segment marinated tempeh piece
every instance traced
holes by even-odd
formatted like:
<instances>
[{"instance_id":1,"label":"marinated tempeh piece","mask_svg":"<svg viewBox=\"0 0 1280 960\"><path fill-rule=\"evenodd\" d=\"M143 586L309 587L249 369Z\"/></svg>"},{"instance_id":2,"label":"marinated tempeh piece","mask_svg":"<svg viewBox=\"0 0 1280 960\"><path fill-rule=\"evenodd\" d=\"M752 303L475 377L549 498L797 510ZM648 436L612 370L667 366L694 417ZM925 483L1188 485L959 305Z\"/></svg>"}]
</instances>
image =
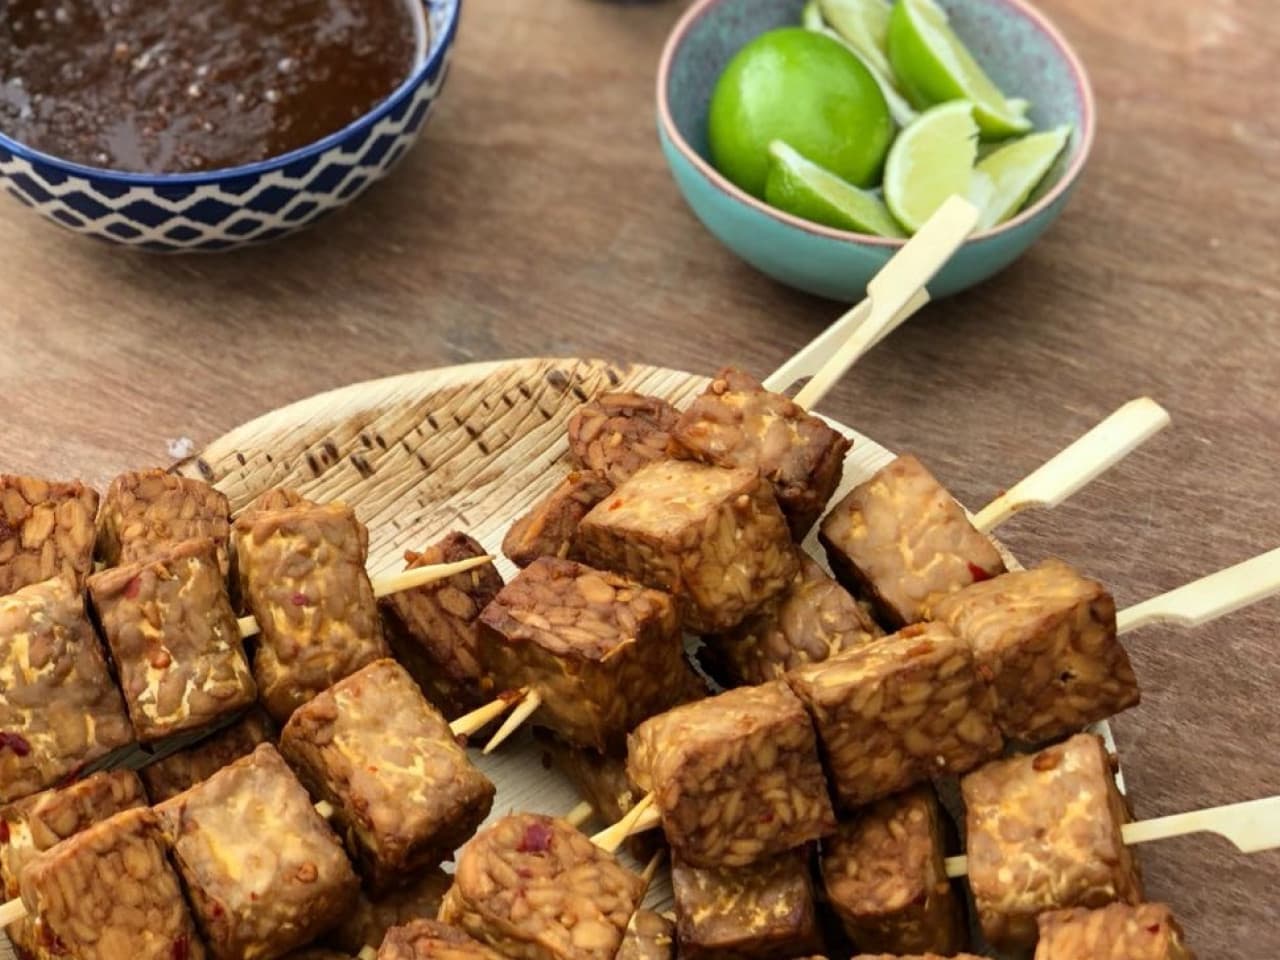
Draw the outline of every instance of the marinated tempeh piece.
<instances>
[{"instance_id":1,"label":"marinated tempeh piece","mask_svg":"<svg viewBox=\"0 0 1280 960\"><path fill-rule=\"evenodd\" d=\"M185 731L206 727L254 703L256 690L213 541L195 540L157 549L148 560L108 569L89 578L88 589L119 674L125 701L136 736L142 742L152 742Z\"/></svg>"},{"instance_id":2,"label":"marinated tempeh piece","mask_svg":"<svg viewBox=\"0 0 1280 960\"><path fill-rule=\"evenodd\" d=\"M851 939L862 949L901 953L926 952L950 955L965 946L966 934L962 907L945 872L943 815L934 789L925 785L880 801L860 811L851 822L842 823L836 835L823 841L821 867L827 898Z\"/></svg>"},{"instance_id":3,"label":"marinated tempeh piece","mask_svg":"<svg viewBox=\"0 0 1280 960\"><path fill-rule=\"evenodd\" d=\"M99 500L97 492L77 482L51 482L32 477L0 474L0 595L8 594L27 586L60 576L69 580L79 589L92 569L95 534L95 521Z\"/></svg>"},{"instance_id":4,"label":"marinated tempeh piece","mask_svg":"<svg viewBox=\"0 0 1280 960\"><path fill-rule=\"evenodd\" d=\"M879 619L894 628L925 619L932 604L949 593L1005 572L1004 562L990 539L975 529L964 510L915 457L902 455L844 497L822 521L820 536L833 572L844 585L874 603Z\"/></svg>"},{"instance_id":5,"label":"marinated tempeh piece","mask_svg":"<svg viewBox=\"0 0 1280 960\"><path fill-rule=\"evenodd\" d=\"M677 448L700 460L722 467L753 467L772 483L795 540L801 540L814 524L841 481L844 459L852 443L820 418L808 412L785 395L766 390L756 379L738 368L725 367L714 377L704 394L696 398L680 418L672 433Z\"/></svg>"},{"instance_id":6,"label":"marinated tempeh piece","mask_svg":"<svg viewBox=\"0 0 1280 960\"><path fill-rule=\"evenodd\" d=\"M434 957L443 960L502 960L502 956L456 927L431 919L415 919L415 920L388 930L377 953L377 960L429 960Z\"/></svg>"},{"instance_id":7,"label":"marinated tempeh piece","mask_svg":"<svg viewBox=\"0 0 1280 960\"><path fill-rule=\"evenodd\" d=\"M1116 901L1133 904L1143 900L1137 863L1122 839L1121 827L1129 819L1125 801L1117 790L1110 760L1100 737L1080 733L1065 742L1033 754L992 762L963 778L961 785L966 811L969 883L986 940L999 949L1030 948L1037 940L1036 916L1048 910L1076 907L1100 907Z\"/></svg>"},{"instance_id":8,"label":"marinated tempeh piece","mask_svg":"<svg viewBox=\"0 0 1280 960\"><path fill-rule=\"evenodd\" d=\"M664 916L647 909L639 909L633 915L624 934L622 943L614 960L672 960L675 956L675 924Z\"/></svg>"},{"instance_id":9,"label":"marinated tempeh piece","mask_svg":"<svg viewBox=\"0 0 1280 960\"><path fill-rule=\"evenodd\" d=\"M1167 904L1145 903L1140 905L1112 904L1096 910L1072 909L1047 912L1038 917L1039 939L1034 960L1196 960L1193 952L1185 945L1183 932Z\"/></svg>"},{"instance_id":10,"label":"marinated tempeh piece","mask_svg":"<svg viewBox=\"0 0 1280 960\"><path fill-rule=\"evenodd\" d=\"M471 763L442 716L426 700L408 672L393 660L383 659L362 668L296 710L281 735L281 751L314 796L327 800L335 808L334 821L371 887L378 889L423 868L435 867L471 835L490 810L496 788Z\"/></svg>"},{"instance_id":11,"label":"marinated tempeh piece","mask_svg":"<svg viewBox=\"0 0 1280 960\"><path fill-rule=\"evenodd\" d=\"M230 528L229 542L230 546L232 574L230 580L233 603L236 610L242 612L246 611L244 578L238 559L241 548L241 541L252 531L252 521L258 514L304 506L319 506L292 488L276 487L264 491L239 513Z\"/></svg>"},{"instance_id":12,"label":"marinated tempeh piece","mask_svg":"<svg viewBox=\"0 0 1280 960\"><path fill-rule=\"evenodd\" d=\"M112 681L98 640L86 615L81 593L70 581L58 578L28 586L0 599L0 804L46 789L131 740L132 734L121 695Z\"/></svg>"},{"instance_id":13,"label":"marinated tempeh piece","mask_svg":"<svg viewBox=\"0 0 1280 960\"><path fill-rule=\"evenodd\" d=\"M568 778L580 795L592 806L595 818L604 825L616 824L642 799L643 793L627 777L625 757L607 754L574 745L553 734L539 730L538 740L551 764ZM645 831L629 837L626 842L627 848L638 861L645 862L661 847L661 831Z\"/></svg>"},{"instance_id":14,"label":"marinated tempeh piece","mask_svg":"<svg viewBox=\"0 0 1280 960\"><path fill-rule=\"evenodd\" d=\"M540 692L543 701L533 720L575 743L601 750L621 747L627 733L643 720L678 703L688 686L682 679L689 673L675 604L667 594L572 561L541 557L524 570L480 613L482 659L499 690L527 685Z\"/></svg>"},{"instance_id":15,"label":"marinated tempeh piece","mask_svg":"<svg viewBox=\"0 0 1280 960\"><path fill-rule=\"evenodd\" d=\"M1056 739L1138 704L1141 696L1130 660L1117 637L1115 603L1109 592L1098 582L1083 576L1063 561L1049 559L1031 570L1011 572L986 582L977 583L938 602L932 614L972 645L980 666L991 675L997 694L997 719L1006 737L1035 744Z\"/></svg>"},{"instance_id":16,"label":"marinated tempeh piece","mask_svg":"<svg viewBox=\"0 0 1280 960\"><path fill-rule=\"evenodd\" d=\"M445 894L452 882L452 876L437 868L432 868L421 875L383 894L372 896L362 890L353 908L326 939L336 947L349 954L356 955L365 947L378 947L391 928L406 924L414 920L435 918Z\"/></svg>"},{"instance_id":17,"label":"marinated tempeh piece","mask_svg":"<svg viewBox=\"0 0 1280 960\"><path fill-rule=\"evenodd\" d=\"M614 393L603 395L581 406L570 418L568 428L570 455L577 466L601 475L615 486L625 482L645 464L669 458L670 437L680 415L671 404L659 398L631 393Z\"/></svg>"},{"instance_id":18,"label":"marinated tempeh piece","mask_svg":"<svg viewBox=\"0 0 1280 960\"><path fill-rule=\"evenodd\" d=\"M933 953L926 954L904 955L880 954L859 954L853 957L852 960L989 960L987 958L967 953L960 953L943 957Z\"/></svg>"},{"instance_id":19,"label":"marinated tempeh piece","mask_svg":"<svg viewBox=\"0 0 1280 960\"><path fill-rule=\"evenodd\" d=\"M259 744L272 741L273 735L270 721L260 709L254 707L241 718L204 740L143 767L140 773L152 802L157 804L176 796L208 778L218 771L252 752Z\"/></svg>"},{"instance_id":20,"label":"marinated tempeh piece","mask_svg":"<svg viewBox=\"0 0 1280 960\"><path fill-rule=\"evenodd\" d=\"M613 486L597 473L573 471L523 516L513 523L502 543L502 551L516 566L525 567L541 556L576 558L576 542L579 525L591 509L613 492Z\"/></svg>"},{"instance_id":21,"label":"marinated tempeh piece","mask_svg":"<svg viewBox=\"0 0 1280 960\"><path fill-rule=\"evenodd\" d=\"M647 465L591 511L579 527L579 548L585 561L602 569L610 569L676 596L685 628L709 634L729 630L786 588L798 569L797 551L769 483L752 468L726 469L688 461L665 461Z\"/></svg>"},{"instance_id":22,"label":"marinated tempeh piece","mask_svg":"<svg viewBox=\"0 0 1280 960\"><path fill-rule=\"evenodd\" d=\"M825 660L834 655L883 636L883 631L856 600L807 555L800 553L800 569L787 589L727 633L707 636L698 656L709 674L725 686L753 685L778 679L791 669Z\"/></svg>"},{"instance_id":23,"label":"marinated tempeh piece","mask_svg":"<svg viewBox=\"0 0 1280 960\"><path fill-rule=\"evenodd\" d=\"M368 532L346 505L332 504L261 512L237 522L237 560L246 603L262 630L253 664L262 702L274 720L283 724L297 707L342 678L373 661L388 656L372 588L366 569Z\"/></svg>"},{"instance_id":24,"label":"marinated tempeh piece","mask_svg":"<svg viewBox=\"0 0 1280 960\"><path fill-rule=\"evenodd\" d=\"M503 579L491 563L442 580L389 595L379 601L388 640L396 656L418 683L429 700L451 719L492 700L492 687L479 660L479 614L503 587ZM406 552L406 570L431 565L461 561L486 554L482 546L467 534L454 531L420 553Z\"/></svg>"},{"instance_id":25,"label":"marinated tempeh piece","mask_svg":"<svg viewBox=\"0 0 1280 960\"><path fill-rule=\"evenodd\" d=\"M0 892L6 901L20 896L19 878L22 868L39 854L92 825L123 811L146 806L147 799L137 775L131 771L99 772L64 788L46 791L23 799L0 809ZM48 947L37 940L34 918L26 917L6 927L6 932L19 953L41 960L51 957Z\"/></svg>"},{"instance_id":26,"label":"marinated tempeh piece","mask_svg":"<svg viewBox=\"0 0 1280 960\"><path fill-rule=\"evenodd\" d=\"M817 748L813 726L802 702L780 681L755 687L740 688L677 708L646 721L629 738L628 775L641 789L653 792L666 836L677 857L694 867L740 867L830 834L836 825Z\"/></svg>"},{"instance_id":27,"label":"marinated tempeh piece","mask_svg":"<svg viewBox=\"0 0 1280 960\"><path fill-rule=\"evenodd\" d=\"M729 868L692 868L677 859L673 864L672 877L680 957L690 960L784 960L823 949L816 917L809 848L800 848L743 867Z\"/></svg>"},{"instance_id":28,"label":"marinated tempeh piece","mask_svg":"<svg viewBox=\"0 0 1280 960\"><path fill-rule=\"evenodd\" d=\"M146 560L160 547L194 539L209 539L215 542L221 573L226 576L229 569L228 543L230 528L230 508L226 496L203 481L179 476L157 468L122 474L112 481L103 500L98 519L97 556L109 566Z\"/></svg>"},{"instance_id":29,"label":"marinated tempeh piece","mask_svg":"<svg viewBox=\"0 0 1280 960\"><path fill-rule=\"evenodd\" d=\"M562 819L518 812L500 819L483 830L459 852L454 882L441 907L440 920L457 926L511 960L613 960L628 923L644 894L644 881Z\"/></svg>"},{"instance_id":30,"label":"marinated tempeh piece","mask_svg":"<svg viewBox=\"0 0 1280 960\"><path fill-rule=\"evenodd\" d=\"M20 879L22 900L34 920L36 939L54 955L74 957L78 960L203 960L205 954L173 868L169 865L157 815L144 807L123 811L64 840L26 865Z\"/></svg>"},{"instance_id":31,"label":"marinated tempeh piece","mask_svg":"<svg viewBox=\"0 0 1280 960\"><path fill-rule=\"evenodd\" d=\"M336 835L314 809L309 796L274 747L267 743L190 790L156 807L199 925L212 956L220 960L250 960L281 955L306 944L333 927L359 892L357 879Z\"/></svg>"},{"instance_id":32,"label":"marinated tempeh piece","mask_svg":"<svg viewBox=\"0 0 1280 960\"><path fill-rule=\"evenodd\" d=\"M787 679L813 716L837 800L846 810L862 806L938 775L960 774L1001 753L1002 739L994 721L994 692L980 675L970 647L942 624L914 624L892 635L792 672Z\"/></svg>"}]
</instances>

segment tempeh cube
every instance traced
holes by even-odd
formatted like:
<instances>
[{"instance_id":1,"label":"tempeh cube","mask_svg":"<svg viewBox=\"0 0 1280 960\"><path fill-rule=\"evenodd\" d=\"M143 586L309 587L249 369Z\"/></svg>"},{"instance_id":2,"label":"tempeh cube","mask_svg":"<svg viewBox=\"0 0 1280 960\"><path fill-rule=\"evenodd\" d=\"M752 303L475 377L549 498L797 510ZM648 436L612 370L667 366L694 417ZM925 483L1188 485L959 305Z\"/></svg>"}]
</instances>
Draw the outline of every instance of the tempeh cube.
<instances>
[{"instance_id":1,"label":"tempeh cube","mask_svg":"<svg viewBox=\"0 0 1280 960\"><path fill-rule=\"evenodd\" d=\"M229 569L228 541L230 526L230 508L226 496L203 481L180 476L156 468L122 474L112 481L103 500L98 519L97 555L109 566L146 560L159 547L193 539L212 539L216 545L220 570L225 577Z\"/></svg>"},{"instance_id":2,"label":"tempeh cube","mask_svg":"<svg viewBox=\"0 0 1280 960\"><path fill-rule=\"evenodd\" d=\"M627 777L625 757L607 754L574 745L549 732L540 731L536 734L538 742L544 749L544 760L564 774L585 801L591 805L596 820L607 826L618 822L643 798L643 793ZM626 839L627 848L640 862L645 862L661 848L661 831L644 831Z\"/></svg>"},{"instance_id":3,"label":"tempeh cube","mask_svg":"<svg viewBox=\"0 0 1280 960\"><path fill-rule=\"evenodd\" d=\"M126 810L84 829L37 857L23 869L20 882L22 899L35 924L35 935L39 944L52 955L92 960L203 960L205 949L198 937L177 876L169 864L158 819L153 811L145 807Z\"/></svg>"},{"instance_id":4,"label":"tempeh cube","mask_svg":"<svg viewBox=\"0 0 1280 960\"><path fill-rule=\"evenodd\" d=\"M502 960L502 956L456 927L431 919L416 919L406 924L389 929L378 950L377 960L458 960Z\"/></svg>"},{"instance_id":5,"label":"tempeh cube","mask_svg":"<svg viewBox=\"0 0 1280 960\"><path fill-rule=\"evenodd\" d=\"M77 482L51 482L32 477L0 474L0 595L9 594L23 587L59 576L71 580L79 589L92 569L95 534L95 521L99 500L97 492Z\"/></svg>"},{"instance_id":6,"label":"tempeh cube","mask_svg":"<svg viewBox=\"0 0 1280 960\"><path fill-rule=\"evenodd\" d=\"M284 724L293 710L337 681L373 661L388 656L373 591L366 569L368 531L345 504L330 504L261 512L237 521L237 562L247 604L262 630L253 664L262 702L275 721Z\"/></svg>"},{"instance_id":7,"label":"tempeh cube","mask_svg":"<svg viewBox=\"0 0 1280 960\"><path fill-rule=\"evenodd\" d=\"M671 868L680 956L689 960L783 960L820 951L822 944L817 922L808 848L800 848L739 868L693 868L676 859Z\"/></svg>"},{"instance_id":8,"label":"tempeh cube","mask_svg":"<svg viewBox=\"0 0 1280 960\"><path fill-rule=\"evenodd\" d=\"M525 569L487 606L480 616L482 658L499 690L528 685L542 695L542 702L533 720L577 744L603 750L622 747L627 733L643 720L676 704L687 687L681 680L689 673L675 604L667 594L572 561L541 557Z\"/></svg>"},{"instance_id":9,"label":"tempeh cube","mask_svg":"<svg viewBox=\"0 0 1280 960\"><path fill-rule=\"evenodd\" d=\"M753 685L779 679L790 670L811 663L815 663L883 636L883 631L862 606L807 555L801 554L800 569L786 590L728 632L707 636L698 656L709 674L725 686Z\"/></svg>"},{"instance_id":10,"label":"tempeh cube","mask_svg":"<svg viewBox=\"0 0 1280 960\"><path fill-rule=\"evenodd\" d=\"M335 809L334 820L371 886L378 889L423 868L436 866L471 836L490 810L496 788L471 763L441 714L429 704L405 669L388 658L366 666L297 709L283 731L280 750L313 794L330 802Z\"/></svg>"},{"instance_id":11,"label":"tempeh cube","mask_svg":"<svg viewBox=\"0 0 1280 960\"><path fill-rule=\"evenodd\" d=\"M694 867L740 867L831 834L836 825L819 756L813 726L803 705L782 680L761 686L740 688L676 708L644 722L629 738L628 775L642 789L653 793L667 839L676 855Z\"/></svg>"},{"instance_id":12,"label":"tempeh cube","mask_svg":"<svg viewBox=\"0 0 1280 960\"><path fill-rule=\"evenodd\" d=\"M1138 704L1141 696L1129 657L1117 637L1115 603L1109 592L1098 582L1085 577L1063 562L1052 558L1029 570L1012 572L966 588L938 602L932 614L971 644L981 667L990 674L997 693L997 719L1006 737L1035 744L1056 739Z\"/></svg>"},{"instance_id":13,"label":"tempeh cube","mask_svg":"<svg viewBox=\"0 0 1280 960\"><path fill-rule=\"evenodd\" d=\"M303 945L334 927L358 892L358 881L337 837L313 807L309 796L274 747L266 744L186 792L156 807L199 925L215 960L250 960L281 955Z\"/></svg>"},{"instance_id":14,"label":"tempeh cube","mask_svg":"<svg viewBox=\"0 0 1280 960\"><path fill-rule=\"evenodd\" d=\"M378 947L390 929L420 919L434 919L453 878L439 868L432 868L404 884L379 895L371 895L362 890L353 908L325 940L354 957L365 947Z\"/></svg>"},{"instance_id":15,"label":"tempeh cube","mask_svg":"<svg viewBox=\"0 0 1280 960\"><path fill-rule=\"evenodd\" d=\"M1099 907L1117 901L1136 905L1143 899L1137 864L1123 840L1121 827L1129 818L1126 805L1116 786L1110 759L1100 737L1082 733L1038 753L995 761L966 776L960 783L966 808L969 884L986 939L1000 949L1030 948L1037 940L1036 916L1048 910L1075 907Z\"/></svg>"},{"instance_id":16,"label":"tempeh cube","mask_svg":"<svg viewBox=\"0 0 1280 960\"><path fill-rule=\"evenodd\" d=\"M699 460L723 467L753 467L772 483L795 540L801 540L813 525L841 482L844 459L852 443L820 418L808 412L785 395L766 390L758 381L740 369L726 366L711 382L705 392L682 414L672 433L676 446Z\"/></svg>"},{"instance_id":17,"label":"tempeh cube","mask_svg":"<svg viewBox=\"0 0 1280 960\"><path fill-rule=\"evenodd\" d=\"M725 469L688 461L664 461L645 466L588 514L579 527L579 548L585 561L599 568L614 570L645 584L672 593L680 604L685 628L704 633L727 631L787 587L798 568L797 552L770 485L753 468Z\"/></svg>"},{"instance_id":18,"label":"tempeh cube","mask_svg":"<svg viewBox=\"0 0 1280 960\"><path fill-rule=\"evenodd\" d=\"M392 594L379 601L387 638L397 658L403 663L431 701L451 720L492 699L492 688L479 660L479 613L503 587L502 577L490 563L442 580ZM467 534L454 531L420 553L406 553L406 569L460 561L487 554L481 545Z\"/></svg>"},{"instance_id":19,"label":"tempeh cube","mask_svg":"<svg viewBox=\"0 0 1280 960\"><path fill-rule=\"evenodd\" d=\"M258 708L252 708L241 718L206 739L167 756L142 768L139 772L153 803L161 803L189 789L240 758L249 754L260 744L274 739L270 719Z\"/></svg>"},{"instance_id":20,"label":"tempeh cube","mask_svg":"<svg viewBox=\"0 0 1280 960\"><path fill-rule=\"evenodd\" d=\"M842 823L836 835L823 841L821 864L826 896L850 938L863 950L879 950L897 954L928 951L949 956L965 946L966 933L962 907L946 875L943 814L934 790L926 784L880 801L860 811L852 821Z\"/></svg>"},{"instance_id":21,"label":"tempeh cube","mask_svg":"<svg viewBox=\"0 0 1280 960\"><path fill-rule=\"evenodd\" d=\"M260 494L238 514L230 529L229 539L231 566L230 586L235 609L240 612L246 612L244 576L238 558L242 548L240 543L252 533L252 521L258 514L299 507L320 505L291 488L278 487L267 490Z\"/></svg>"},{"instance_id":22,"label":"tempeh cube","mask_svg":"<svg viewBox=\"0 0 1280 960\"><path fill-rule=\"evenodd\" d=\"M1004 562L991 540L975 528L962 508L916 458L902 455L846 495L822 521L820 538L834 573L850 589L874 603L880 620L895 628L927 618L930 606L949 593L1005 572Z\"/></svg>"},{"instance_id":23,"label":"tempeh cube","mask_svg":"<svg viewBox=\"0 0 1280 960\"><path fill-rule=\"evenodd\" d=\"M513 523L502 543L502 551L516 566L525 567L541 556L576 558L577 533L582 519L599 503L613 492L613 486L597 473L576 471L569 474L528 512Z\"/></svg>"},{"instance_id":24,"label":"tempeh cube","mask_svg":"<svg viewBox=\"0 0 1280 960\"><path fill-rule=\"evenodd\" d=\"M659 398L632 393L614 393L603 395L579 407L568 421L568 438L571 457L578 467L601 474L614 486L624 482L645 464L668 458L672 430L681 414L671 404Z\"/></svg>"},{"instance_id":25,"label":"tempeh cube","mask_svg":"<svg viewBox=\"0 0 1280 960\"><path fill-rule=\"evenodd\" d=\"M121 696L111 678L100 645L85 612L82 595L70 581L58 578L28 586L0 599L0 804L46 789L131 740L132 734Z\"/></svg>"},{"instance_id":26,"label":"tempeh cube","mask_svg":"<svg viewBox=\"0 0 1280 960\"><path fill-rule=\"evenodd\" d=\"M454 884L445 897L438 919L457 926L511 960L613 960L631 916L637 908L645 890L644 880L563 820L534 814L518 813L501 818L480 832L458 854Z\"/></svg>"},{"instance_id":27,"label":"tempeh cube","mask_svg":"<svg viewBox=\"0 0 1280 960\"><path fill-rule=\"evenodd\" d=\"M41 853L79 832L122 811L146 806L147 799L137 775L130 770L96 773L67 787L41 792L0 809L0 892L6 901L20 896L19 878L23 867ZM18 951L39 960L50 960L52 954L37 939L34 918L26 917L6 927L6 932Z\"/></svg>"},{"instance_id":28,"label":"tempeh cube","mask_svg":"<svg viewBox=\"0 0 1280 960\"><path fill-rule=\"evenodd\" d=\"M925 954L901 955L883 954L857 954L851 960L990 960L987 958L967 953L944 956L933 953Z\"/></svg>"},{"instance_id":29,"label":"tempeh cube","mask_svg":"<svg viewBox=\"0 0 1280 960\"><path fill-rule=\"evenodd\" d=\"M145 743L213 724L255 702L256 690L212 540L194 540L156 550L147 560L108 569L89 578L88 588L119 674L122 690L136 736Z\"/></svg>"},{"instance_id":30,"label":"tempeh cube","mask_svg":"<svg viewBox=\"0 0 1280 960\"><path fill-rule=\"evenodd\" d=\"M938 775L960 774L1001 753L1002 740L994 719L994 693L978 672L970 647L942 624L914 624L892 635L792 672L788 681L811 712L838 801L846 810L862 806Z\"/></svg>"},{"instance_id":31,"label":"tempeh cube","mask_svg":"<svg viewBox=\"0 0 1280 960\"><path fill-rule=\"evenodd\" d=\"M1034 960L1195 960L1195 954L1185 945L1183 932L1167 904L1145 903L1140 905L1114 904L1094 910L1076 908L1042 913L1038 918L1039 939Z\"/></svg>"},{"instance_id":32,"label":"tempeh cube","mask_svg":"<svg viewBox=\"0 0 1280 960\"><path fill-rule=\"evenodd\" d=\"M614 960L674 960L676 953L675 924L666 917L647 909L639 909L633 915L624 934L622 943Z\"/></svg>"}]
</instances>

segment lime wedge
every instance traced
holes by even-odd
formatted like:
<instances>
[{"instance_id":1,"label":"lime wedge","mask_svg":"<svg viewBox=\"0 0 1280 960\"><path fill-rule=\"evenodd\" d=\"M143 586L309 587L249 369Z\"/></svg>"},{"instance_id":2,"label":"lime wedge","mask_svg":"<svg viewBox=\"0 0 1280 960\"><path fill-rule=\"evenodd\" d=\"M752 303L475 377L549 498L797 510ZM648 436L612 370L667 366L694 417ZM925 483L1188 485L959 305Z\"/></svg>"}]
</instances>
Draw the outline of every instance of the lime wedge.
<instances>
[{"instance_id":1,"label":"lime wedge","mask_svg":"<svg viewBox=\"0 0 1280 960\"><path fill-rule=\"evenodd\" d=\"M801 18L801 26L808 30L819 32L823 32L826 26L817 0L809 0L802 9Z\"/></svg>"},{"instance_id":2,"label":"lime wedge","mask_svg":"<svg viewBox=\"0 0 1280 960\"><path fill-rule=\"evenodd\" d=\"M958 100L941 104L926 111L900 134L889 151L884 174L884 193L889 209L900 224L912 233L919 229L946 199L953 195L969 196L979 133L973 116L974 106L969 101Z\"/></svg>"},{"instance_id":3,"label":"lime wedge","mask_svg":"<svg viewBox=\"0 0 1280 960\"><path fill-rule=\"evenodd\" d=\"M1025 100L1008 100L995 85L949 26L945 12L931 0L897 0L891 13L888 37L889 58L901 89L917 108L952 100L965 99L973 103L976 120L985 136L1000 137L1027 132L1032 126L1025 114L1029 106Z\"/></svg>"},{"instance_id":4,"label":"lime wedge","mask_svg":"<svg viewBox=\"0 0 1280 960\"><path fill-rule=\"evenodd\" d=\"M773 141L769 149L771 164L765 192L765 200L774 207L816 223L851 231L889 237L906 236L883 202L872 193L857 188L809 160L782 141Z\"/></svg>"},{"instance_id":5,"label":"lime wedge","mask_svg":"<svg viewBox=\"0 0 1280 960\"><path fill-rule=\"evenodd\" d=\"M840 34L824 24L814 28L806 24L805 28L822 33L839 42L858 58L872 76L884 97L894 123L899 127L905 127L919 115L894 84L892 77L882 72ZM817 1L811 0L811 4Z\"/></svg>"},{"instance_id":6,"label":"lime wedge","mask_svg":"<svg viewBox=\"0 0 1280 960\"><path fill-rule=\"evenodd\" d=\"M887 77L893 77L887 51L889 24L892 7L888 0L817 0L823 20L853 48L870 67Z\"/></svg>"},{"instance_id":7,"label":"lime wedge","mask_svg":"<svg viewBox=\"0 0 1280 960\"><path fill-rule=\"evenodd\" d=\"M980 200L971 193L970 197L979 205L981 212L978 228L985 229L1011 218L1021 209L1032 192L1045 176L1063 149L1071 133L1071 126L1061 126L1052 130L1027 136L1002 146L978 162L975 171L975 179L984 178L991 184L990 195Z\"/></svg>"}]
</instances>

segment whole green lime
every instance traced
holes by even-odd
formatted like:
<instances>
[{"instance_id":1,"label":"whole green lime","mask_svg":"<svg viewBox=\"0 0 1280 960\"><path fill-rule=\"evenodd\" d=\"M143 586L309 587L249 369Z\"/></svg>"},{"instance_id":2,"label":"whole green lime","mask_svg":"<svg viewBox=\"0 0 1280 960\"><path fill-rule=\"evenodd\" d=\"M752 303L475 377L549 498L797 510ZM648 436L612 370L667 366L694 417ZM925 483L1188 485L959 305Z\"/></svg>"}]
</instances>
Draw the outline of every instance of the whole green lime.
<instances>
[{"instance_id":1,"label":"whole green lime","mask_svg":"<svg viewBox=\"0 0 1280 960\"><path fill-rule=\"evenodd\" d=\"M831 37L800 28L781 28L759 36L741 49L726 66L711 97L709 115L709 140L712 163L731 181L754 196L763 198L770 164L769 144L782 139L806 158L857 186L871 186L879 173L894 132L887 104L872 75L853 53Z\"/></svg>"}]
</instances>

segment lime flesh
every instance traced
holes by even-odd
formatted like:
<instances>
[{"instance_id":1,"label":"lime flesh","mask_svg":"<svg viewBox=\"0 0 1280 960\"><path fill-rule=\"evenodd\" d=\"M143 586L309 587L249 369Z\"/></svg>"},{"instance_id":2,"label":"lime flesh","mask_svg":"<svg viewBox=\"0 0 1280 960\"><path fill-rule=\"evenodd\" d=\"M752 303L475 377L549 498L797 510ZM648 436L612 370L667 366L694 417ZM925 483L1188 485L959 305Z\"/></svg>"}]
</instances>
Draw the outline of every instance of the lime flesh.
<instances>
[{"instance_id":1,"label":"lime flesh","mask_svg":"<svg viewBox=\"0 0 1280 960\"><path fill-rule=\"evenodd\" d=\"M887 52L887 45L891 6L887 0L818 0L820 12L824 21L839 35L874 69L886 76L892 77L892 71Z\"/></svg>"},{"instance_id":2,"label":"lime flesh","mask_svg":"<svg viewBox=\"0 0 1280 960\"><path fill-rule=\"evenodd\" d=\"M1026 101L1006 98L951 29L944 11L931 0L897 0L891 13L888 37L889 59L903 91L917 108L963 98L973 103L975 117L983 133L993 138L1028 132L1032 125L1025 115L1028 105Z\"/></svg>"},{"instance_id":3,"label":"lime flesh","mask_svg":"<svg viewBox=\"0 0 1280 960\"><path fill-rule=\"evenodd\" d=\"M824 34L795 27L777 29L754 39L735 55L718 80L709 107L708 135L712 162L728 179L752 195L763 198L770 159L768 149L774 139L784 140L811 160L853 184L866 185L876 180L893 135L893 124L883 95L867 68L846 47Z\"/></svg>"},{"instance_id":4,"label":"lime flesh","mask_svg":"<svg viewBox=\"0 0 1280 960\"><path fill-rule=\"evenodd\" d=\"M966 101L952 101L927 110L900 134L890 150L885 168L884 191L886 202L893 215L904 228L914 234L951 195L969 196L979 133L973 114L973 105Z\"/></svg>"},{"instance_id":5,"label":"lime flesh","mask_svg":"<svg viewBox=\"0 0 1280 960\"><path fill-rule=\"evenodd\" d=\"M1005 221L1015 215L1025 204L1032 191L1044 178L1062 151L1071 133L1071 126L1062 126L1049 131L1033 134L1003 145L980 160L975 169L975 178L980 177L991 183L989 196L984 197L979 205L981 212L978 228L985 229Z\"/></svg>"},{"instance_id":6,"label":"lime flesh","mask_svg":"<svg viewBox=\"0 0 1280 960\"><path fill-rule=\"evenodd\" d=\"M904 233L882 201L872 193L859 189L805 158L785 143L776 140L769 148L772 161L766 187L765 199L771 206L819 224L855 232L887 237L904 237Z\"/></svg>"},{"instance_id":7,"label":"lime flesh","mask_svg":"<svg viewBox=\"0 0 1280 960\"><path fill-rule=\"evenodd\" d=\"M822 32L826 26L817 0L808 0L802 10L800 23L805 29Z\"/></svg>"}]
</instances>

